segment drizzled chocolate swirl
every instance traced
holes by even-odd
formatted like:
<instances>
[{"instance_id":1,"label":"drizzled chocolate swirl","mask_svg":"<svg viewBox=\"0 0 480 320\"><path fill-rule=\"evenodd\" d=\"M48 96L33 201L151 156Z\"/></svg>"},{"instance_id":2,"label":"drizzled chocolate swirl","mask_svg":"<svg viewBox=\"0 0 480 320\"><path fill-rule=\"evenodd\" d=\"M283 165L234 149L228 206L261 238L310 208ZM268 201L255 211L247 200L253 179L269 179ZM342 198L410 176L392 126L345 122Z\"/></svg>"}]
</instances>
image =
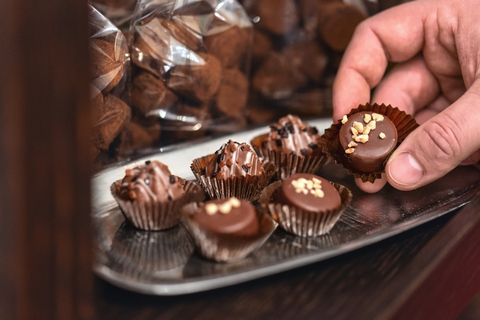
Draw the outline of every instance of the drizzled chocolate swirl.
<instances>
[{"instance_id":1,"label":"drizzled chocolate swirl","mask_svg":"<svg viewBox=\"0 0 480 320\"><path fill-rule=\"evenodd\" d=\"M319 139L318 130L314 127L312 127L295 116L291 115L287 115L279 120L277 123L271 125L267 140L262 142L262 148L269 150L279 151L286 154L291 154L299 156L307 156L311 155L319 149L317 144Z\"/></svg>"},{"instance_id":2,"label":"drizzled chocolate swirl","mask_svg":"<svg viewBox=\"0 0 480 320\"><path fill-rule=\"evenodd\" d=\"M230 140L222 146L219 150L217 150L205 169L206 175L218 179L232 178L238 176L256 175L259 176L265 173L262 163L258 158L256 154L247 143L240 143Z\"/></svg>"},{"instance_id":3,"label":"drizzled chocolate swirl","mask_svg":"<svg viewBox=\"0 0 480 320\"><path fill-rule=\"evenodd\" d=\"M180 198L184 193L183 187L178 178L172 175L171 174L167 166L158 161L146 161L144 165L135 167L135 168L126 170L126 175L122 181L120 192L120 197L125 200L138 201L138 202L151 201L158 202L169 201Z\"/></svg>"}]
</instances>

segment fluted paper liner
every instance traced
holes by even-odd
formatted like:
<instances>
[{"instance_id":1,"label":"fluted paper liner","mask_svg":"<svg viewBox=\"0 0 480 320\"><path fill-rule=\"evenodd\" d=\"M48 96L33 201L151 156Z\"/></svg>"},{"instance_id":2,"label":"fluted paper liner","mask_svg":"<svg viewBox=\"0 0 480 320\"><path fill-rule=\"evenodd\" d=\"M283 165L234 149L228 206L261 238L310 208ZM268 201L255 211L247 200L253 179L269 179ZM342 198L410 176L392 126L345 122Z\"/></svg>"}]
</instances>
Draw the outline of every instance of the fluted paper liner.
<instances>
[{"instance_id":1,"label":"fluted paper liner","mask_svg":"<svg viewBox=\"0 0 480 320\"><path fill-rule=\"evenodd\" d=\"M197 179L198 183L203 187L205 191L211 199L222 199L234 197L252 202L258 199L261 192L270 181L275 173L275 165L269 162L263 163L263 167L266 172L259 176L254 176L250 175L224 179L213 178L205 175L205 168L214 155L213 154L193 160L191 165L191 169Z\"/></svg>"},{"instance_id":2,"label":"fluted paper liner","mask_svg":"<svg viewBox=\"0 0 480 320\"><path fill-rule=\"evenodd\" d=\"M194 249L194 245L186 228L181 224L175 227L165 231L155 232L140 230L132 227L129 223L124 222L117 231L114 237L108 254L112 264L112 268L123 272L135 277L148 277L158 271L169 270L186 264Z\"/></svg>"},{"instance_id":3,"label":"fluted paper liner","mask_svg":"<svg viewBox=\"0 0 480 320\"><path fill-rule=\"evenodd\" d=\"M322 138L323 152L336 163L347 169L349 173L360 179L364 182L374 182L375 180L380 178L384 170L376 172L358 172L349 166L346 160L347 158L344 150L340 144L339 139L339 132L342 125L341 120L338 120L337 123L332 124L330 128L325 130L325 132ZM413 117L395 107L383 104L380 105L376 104L371 105L367 103L351 110L347 117L359 112L366 111L378 113L388 117L396 127L398 137L395 150L399 145L412 131L419 126ZM388 160L388 156L385 162Z\"/></svg>"},{"instance_id":4,"label":"fluted paper liner","mask_svg":"<svg viewBox=\"0 0 480 320\"><path fill-rule=\"evenodd\" d=\"M301 156L282 153L281 151L270 150L262 147L262 142L267 140L269 134L264 134L255 138L250 142L259 157L264 161L268 161L275 164L276 170L275 178L276 180L288 178L290 176L297 173L307 173L314 174L329 162L329 158L322 152L323 146L322 147L323 140L319 139L316 144L319 146L318 151L311 155L307 156Z\"/></svg>"},{"instance_id":5,"label":"fluted paper liner","mask_svg":"<svg viewBox=\"0 0 480 320\"><path fill-rule=\"evenodd\" d=\"M342 185L330 182L340 194L341 204L339 208L331 210L324 210L316 212L309 212L292 206L274 202L273 197L276 192L281 188L283 181L276 181L263 190L258 202L270 213L274 220L278 222L281 228L290 233L303 237L313 237L323 235L329 233L342 214L347 205L351 202L352 194L349 189Z\"/></svg>"},{"instance_id":6,"label":"fluted paper liner","mask_svg":"<svg viewBox=\"0 0 480 320\"><path fill-rule=\"evenodd\" d=\"M111 192L118 204L124 216L132 225L141 230L154 231L168 229L178 224L181 218L181 210L182 206L190 202L199 202L204 200L204 193L201 187L195 183L178 178L184 187L185 193L181 198L170 201L158 202L153 202L147 201L141 202L125 200L120 197L120 189L122 180L118 180L111 185Z\"/></svg>"},{"instance_id":7,"label":"fluted paper liner","mask_svg":"<svg viewBox=\"0 0 480 320\"><path fill-rule=\"evenodd\" d=\"M257 216L259 220L259 231L256 235L248 236L244 236L220 234L208 231L200 227L193 218L194 213L198 211L199 207L197 203L193 203L186 205L183 209L184 221L192 236L196 246L200 253L206 258L220 262L232 262L242 260L249 254L262 246L265 241L269 238L276 228L278 224L267 214L256 210Z\"/></svg>"}]
</instances>

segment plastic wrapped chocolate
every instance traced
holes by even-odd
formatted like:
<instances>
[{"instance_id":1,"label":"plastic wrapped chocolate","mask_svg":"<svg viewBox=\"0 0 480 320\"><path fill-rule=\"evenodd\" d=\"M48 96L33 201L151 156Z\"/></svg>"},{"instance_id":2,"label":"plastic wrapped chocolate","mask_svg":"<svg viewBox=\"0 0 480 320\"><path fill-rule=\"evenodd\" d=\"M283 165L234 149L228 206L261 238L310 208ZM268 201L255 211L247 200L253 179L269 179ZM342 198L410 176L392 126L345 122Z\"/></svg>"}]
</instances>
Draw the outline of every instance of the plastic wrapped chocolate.
<instances>
[{"instance_id":1,"label":"plastic wrapped chocolate","mask_svg":"<svg viewBox=\"0 0 480 320\"><path fill-rule=\"evenodd\" d=\"M162 132L158 146L197 138L204 134L217 133L240 128L228 124L246 123L246 106L249 85L248 74L253 38L253 28L249 18L240 4L236 1L215 0L211 1L178 0L162 1L142 0L137 3L136 14L131 26L132 40L131 55L134 66L132 75L133 81L132 98L133 114L135 118L157 122L161 127Z\"/></svg>"},{"instance_id":2,"label":"plastic wrapped chocolate","mask_svg":"<svg viewBox=\"0 0 480 320\"><path fill-rule=\"evenodd\" d=\"M331 84L341 56L351 38L356 26L374 10L370 0L368 5L362 0L345 1L339 0L244 0L243 3L254 24L254 49L252 55L252 89L255 93L250 96L249 106L254 114L259 107L265 110L274 110L277 118L291 112L304 118L322 115L327 116L331 115ZM262 117L250 116L249 120L255 123L268 124ZM315 103L303 103L314 99Z\"/></svg>"}]
</instances>

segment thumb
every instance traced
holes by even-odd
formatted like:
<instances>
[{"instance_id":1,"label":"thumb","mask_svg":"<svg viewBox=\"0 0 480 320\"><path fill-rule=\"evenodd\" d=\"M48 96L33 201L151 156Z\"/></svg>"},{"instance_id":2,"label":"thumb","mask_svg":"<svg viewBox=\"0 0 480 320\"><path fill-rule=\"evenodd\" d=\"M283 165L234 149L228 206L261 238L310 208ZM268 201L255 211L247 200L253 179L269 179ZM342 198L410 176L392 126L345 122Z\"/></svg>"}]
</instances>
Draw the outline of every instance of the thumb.
<instances>
[{"instance_id":1,"label":"thumb","mask_svg":"<svg viewBox=\"0 0 480 320\"><path fill-rule=\"evenodd\" d=\"M480 87L477 80L477 84L473 86L457 101L419 127L409 135L395 151L389 159L386 166L386 174L388 182L394 187L400 190L412 190L425 185L442 177L480 148Z\"/></svg>"}]
</instances>

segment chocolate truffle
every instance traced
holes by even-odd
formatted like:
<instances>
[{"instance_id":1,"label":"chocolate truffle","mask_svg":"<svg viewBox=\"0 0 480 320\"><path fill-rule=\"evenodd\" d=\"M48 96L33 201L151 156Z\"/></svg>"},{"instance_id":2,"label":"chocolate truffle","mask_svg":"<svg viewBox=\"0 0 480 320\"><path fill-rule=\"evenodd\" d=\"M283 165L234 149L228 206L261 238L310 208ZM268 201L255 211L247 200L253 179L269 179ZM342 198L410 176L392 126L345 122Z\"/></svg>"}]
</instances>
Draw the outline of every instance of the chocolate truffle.
<instances>
[{"instance_id":1,"label":"chocolate truffle","mask_svg":"<svg viewBox=\"0 0 480 320\"><path fill-rule=\"evenodd\" d=\"M141 124L134 122L130 122L126 127L121 134L121 142L118 148L119 155L123 156L127 156L134 153L138 149L146 148L152 146L154 146L160 137L161 131L160 124L156 123L152 124Z\"/></svg>"},{"instance_id":2,"label":"chocolate truffle","mask_svg":"<svg viewBox=\"0 0 480 320\"><path fill-rule=\"evenodd\" d=\"M284 55L273 52L268 55L253 77L253 88L265 97L271 99L281 99L290 97L296 90L302 88L308 83L308 79L305 74L286 57Z\"/></svg>"},{"instance_id":3,"label":"chocolate truffle","mask_svg":"<svg viewBox=\"0 0 480 320\"><path fill-rule=\"evenodd\" d=\"M224 71L222 82L219 89L217 97L217 108L225 114L229 116L234 116L239 114L245 106L247 101L249 84L245 75L237 69L230 69Z\"/></svg>"},{"instance_id":4,"label":"chocolate truffle","mask_svg":"<svg viewBox=\"0 0 480 320\"><path fill-rule=\"evenodd\" d=\"M356 6L339 1L337 2L329 2L321 3L318 7L318 33L328 46L337 51L341 51L345 50L352 36L355 29L360 22L366 18L365 14L356 7Z\"/></svg>"},{"instance_id":5,"label":"chocolate truffle","mask_svg":"<svg viewBox=\"0 0 480 320\"><path fill-rule=\"evenodd\" d=\"M350 167L357 172L361 173L380 172L384 170L384 163L396 146L398 137L396 127L388 117L372 112L364 111L353 114L349 118L345 115L342 121L342 125L339 132L339 142L344 152L342 155L345 159Z\"/></svg>"},{"instance_id":6,"label":"chocolate truffle","mask_svg":"<svg viewBox=\"0 0 480 320\"><path fill-rule=\"evenodd\" d=\"M107 94L116 86L117 86L124 75L124 66L126 59L127 48L126 47L126 41L123 43L119 40L120 46L101 39L94 38L90 40L90 51L93 83L103 94Z\"/></svg>"},{"instance_id":7,"label":"chocolate truffle","mask_svg":"<svg viewBox=\"0 0 480 320\"><path fill-rule=\"evenodd\" d=\"M104 100L104 104L97 104L94 108L93 112L95 121L94 124L94 145L101 150L108 150L109 146L130 121L131 115L131 111L127 104L120 99L109 93L105 98L99 100ZM99 101L96 98L95 101Z\"/></svg>"},{"instance_id":8,"label":"chocolate truffle","mask_svg":"<svg viewBox=\"0 0 480 320\"><path fill-rule=\"evenodd\" d=\"M149 116L149 113L155 110L166 110L174 105L179 98L165 86L163 80L157 78L153 75L147 72L142 72L134 77L131 95L132 105L141 111L144 116Z\"/></svg>"},{"instance_id":9,"label":"chocolate truffle","mask_svg":"<svg viewBox=\"0 0 480 320\"><path fill-rule=\"evenodd\" d=\"M203 229L217 234L243 236L250 236L258 234L259 230L259 223L255 209L249 202L232 197L227 199L217 200L211 200L200 206L199 210L193 215L193 219L198 223L199 227Z\"/></svg>"},{"instance_id":10,"label":"chocolate truffle","mask_svg":"<svg viewBox=\"0 0 480 320\"><path fill-rule=\"evenodd\" d=\"M319 140L318 131L315 127L312 127L295 116L287 115L279 120L277 123L271 125L267 140L262 142L262 148L270 150L275 150L280 151L285 154L291 154L299 156L309 156L320 150L318 143Z\"/></svg>"},{"instance_id":11,"label":"chocolate truffle","mask_svg":"<svg viewBox=\"0 0 480 320\"><path fill-rule=\"evenodd\" d=\"M300 173L291 176L283 181L281 187L278 191L276 197L276 202L292 206L305 211L312 212L321 212L338 209L341 205L341 198L336 188L328 181L313 174Z\"/></svg>"},{"instance_id":12,"label":"chocolate truffle","mask_svg":"<svg viewBox=\"0 0 480 320\"><path fill-rule=\"evenodd\" d=\"M206 175L217 179L224 179L249 175L254 176L259 176L265 173L262 163L255 153L247 143L240 143L230 140L222 146L219 150L217 150L205 169L206 171Z\"/></svg>"},{"instance_id":13,"label":"chocolate truffle","mask_svg":"<svg viewBox=\"0 0 480 320\"><path fill-rule=\"evenodd\" d=\"M276 35L283 35L293 30L298 24L298 11L297 6L294 0L260 0L255 3L255 12L260 18L258 25Z\"/></svg>"},{"instance_id":14,"label":"chocolate truffle","mask_svg":"<svg viewBox=\"0 0 480 320\"><path fill-rule=\"evenodd\" d=\"M126 175L122 181L120 189L120 199L139 202L162 202L175 200L183 196L185 192L181 183L178 178L171 174L167 166L157 161L146 161L144 165L138 166L132 169L126 169Z\"/></svg>"},{"instance_id":15,"label":"chocolate truffle","mask_svg":"<svg viewBox=\"0 0 480 320\"><path fill-rule=\"evenodd\" d=\"M204 40L209 53L218 58L224 68L242 68L240 67L246 63L245 59L248 52L249 46L251 43L251 34L253 30L250 28L241 28L234 26L224 31L207 36Z\"/></svg>"},{"instance_id":16,"label":"chocolate truffle","mask_svg":"<svg viewBox=\"0 0 480 320\"><path fill-rule=\"evenodd\" d=\"M272 42L268 36L264 33L256 29L255 28L253 35L252 58L252 64L256 66L273 50L273 46Z\"/></svg>"},{"instance_id":17,"label":"chocolate truffle","mask_svg":"<svg viewBox=\"0 0 480 320\"><path fill-rule=\"evenodd\" d=\"M188 64L175 66L166 74L166 84L168 88L197 102L203 103L212 100L219 89L222 77L222 69L220 61L212 55L203 53L197 53L195 59L191 60L188 60ZM193 60L198 59L198 61Z\"/></svg>"},{"instance_id":18,"label":"chocolate truffle","mask_svg":"<svg viewBox=\"0 0 480 320\"><path fill-rule=\"evenodd\" d=\"M290 60L293 65L297 67L312 81L319 84L322 79L324 71L327 65L328 57L316 40L308 40L306 41L302 41L288 46L284 48L283 53L288 60Z\"/></svg>"}]
</instances>

